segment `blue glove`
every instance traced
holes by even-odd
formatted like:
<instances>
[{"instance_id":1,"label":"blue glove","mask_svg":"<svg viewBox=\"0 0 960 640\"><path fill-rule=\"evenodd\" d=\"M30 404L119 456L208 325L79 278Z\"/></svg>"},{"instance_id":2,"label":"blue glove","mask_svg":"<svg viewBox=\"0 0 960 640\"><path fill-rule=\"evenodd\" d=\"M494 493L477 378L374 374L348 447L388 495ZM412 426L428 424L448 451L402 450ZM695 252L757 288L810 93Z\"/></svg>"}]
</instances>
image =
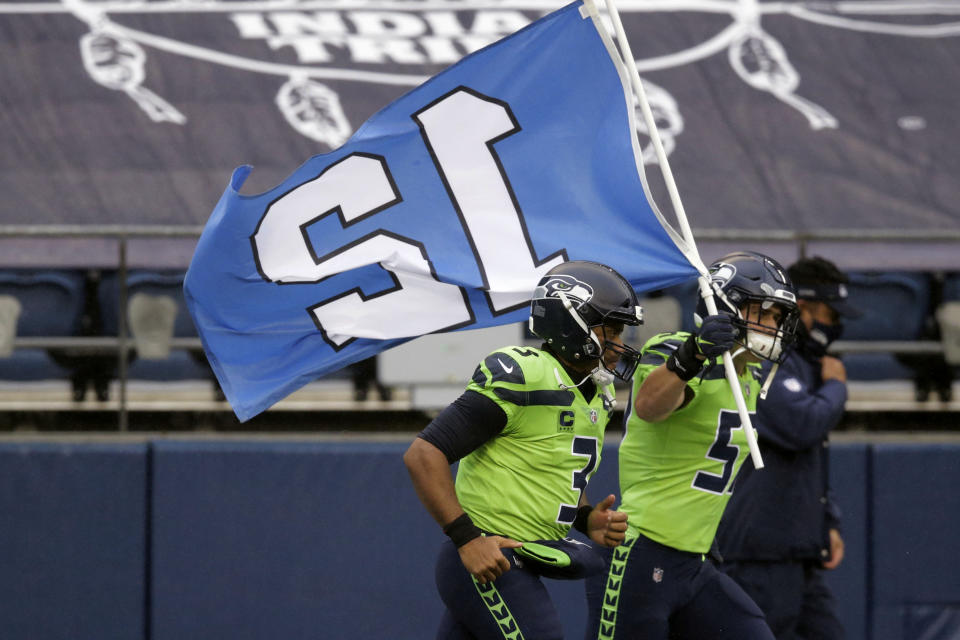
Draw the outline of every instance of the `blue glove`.
<instances>
[{"instance_id":1,"label":"blue glove","mask_svg":"<svg viewBox=\"0 0 960 640\"><path fill-rule=\"evenodd\" d=\"M697 350L700 354L709 359L715 358L732 349L738 334L738 329L734 326L731 315L721 312L704 318L695 339Z\"/></svg>"},{"instance_id":2,"label":"blue glove","mask_svg":"<svg viewBox=\"0 0 960 640\"><path fill-rule=\"evenodd\" d=\"M666 363L667 369L673 372L683 380L689 381L699 373L706 361L718 357L733 347L738 331L733 324L731 316L725 312L705 317L698 332L690 335L686 341L669 357Z\"/></svg>"}]
</instances>

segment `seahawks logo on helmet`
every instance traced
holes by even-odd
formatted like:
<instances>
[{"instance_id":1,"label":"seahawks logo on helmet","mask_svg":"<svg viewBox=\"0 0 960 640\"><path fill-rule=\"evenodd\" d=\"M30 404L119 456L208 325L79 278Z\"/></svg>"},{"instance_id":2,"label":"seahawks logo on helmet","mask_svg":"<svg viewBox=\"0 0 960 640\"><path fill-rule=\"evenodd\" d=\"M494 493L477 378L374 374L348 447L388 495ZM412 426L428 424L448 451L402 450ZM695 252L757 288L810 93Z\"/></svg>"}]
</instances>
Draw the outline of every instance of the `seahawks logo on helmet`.
<instances>
[{"instance_id":1,"label":"seahawks logo on helmet","mask_svg":"<svg viewBox=\"0 0 960 640\"><path fill-rule=\"evenodd\" d=\"M735 266L725 263L717 263L711 271L711 279L722 288L736 275L737 271Z\"/></svg>"},{"instance_id":2,"label":"seahawks logo on helmet","mask_svg":"<svg viewBox=\"0 0 960 640\"><path fill-rule=\"evenodd\" d=\"M711 268L711 279L722 291L737 274L736 265L720 262ZM796 302L796 296L789 290L776 288L762 281L759 285L760 290L771 299L778 299L792 303ZM738 304L742 301L743 295L738 292L728 292L731 301ZM768 266L776 271L782 281L786 281L782 272L770 260L764 260ZM773 300L768 300L767 304L771 304Z\"/></svg>"},{"instance_id":3,"label":"seahawks logo on helmet","mask_svg":"<svg viewBox=\"0 0 960 640\"><path fill-rule=\"evenodd\" d=\"M551 275L547 281L537 287L534 294L534 299L551 298L560 298L558 294L562 292L567 298L578 303L578 307L591 300L594 294L593 290L591 286L569 275Z\"/></svg>"}]
</instances>

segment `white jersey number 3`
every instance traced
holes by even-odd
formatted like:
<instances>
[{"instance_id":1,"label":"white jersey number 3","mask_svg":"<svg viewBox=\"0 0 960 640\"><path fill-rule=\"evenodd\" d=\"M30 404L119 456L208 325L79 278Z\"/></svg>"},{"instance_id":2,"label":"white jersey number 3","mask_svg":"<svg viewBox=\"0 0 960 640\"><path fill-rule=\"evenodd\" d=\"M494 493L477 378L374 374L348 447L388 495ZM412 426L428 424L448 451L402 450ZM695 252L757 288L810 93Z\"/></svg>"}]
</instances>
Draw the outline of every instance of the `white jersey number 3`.
<instances>
[{"instance_id":1,"label":"white jersey number 3","mask_svg":"<svg viewBox=\"0 0 960 640\"><path fill-rule=\"evenodd\" d=\"M263 279L281 284L312 284L343 271L377 263L390 274L395 286L369 297L357 288L316 304L307 309L330 345L339 350L355 338L392 339L454 329L470 324L474 319L466 294L460 287L440 281L423 243L381 229L323 256L316 253L306 229L324 217L336 214L343 229L404 201L384 157L357 152L346 157L269 205L250 241ZM492 144L520 131L507 104L461 87L413 115L475 255L492 313L501 314L524 305L541 274L566 259L560 251L538 265L522 215Z\"/></svg>"}]
</instances>

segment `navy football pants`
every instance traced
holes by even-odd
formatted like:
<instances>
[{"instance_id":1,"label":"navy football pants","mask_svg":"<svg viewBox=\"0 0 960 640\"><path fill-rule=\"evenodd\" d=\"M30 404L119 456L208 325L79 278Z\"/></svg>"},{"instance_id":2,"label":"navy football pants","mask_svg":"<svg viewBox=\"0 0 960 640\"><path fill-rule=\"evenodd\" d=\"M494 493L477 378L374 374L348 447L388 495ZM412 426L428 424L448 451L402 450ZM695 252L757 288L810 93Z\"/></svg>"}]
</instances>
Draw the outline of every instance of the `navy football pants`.
<instances>
[{"instance_id":1,"label":"navy football pants","mask_svg":"<svg viewBox=\"0 0 960 640\"><path fill-rule=\"evenodd\" d=\"M597 549L606 557L609 569L606 573L587 579L588 623L586 639L594 640L775 640L760 609L732 579L720 572L700 554L681 552L634 533L629 534L624 544L614 549Z\"/></svg>"},{"instance_id":2,"label":"navy football pants","mask_svg":"<svg viewBox=\"0 0 960 640\"><path fill-rule=\"evenodd\" d=\"M438 591L447 609L437 633L437 640L556 640L562 639L562 629L558 614L539 575L524 566L524 562L509 549L500 549L509 560L511 568L492 583L479 585L462 565L456 546L449 540L442 543L436 564L435 575Z\"/></svg>"},{"instance_id":3,"label":"navy football pants","mask_svg":"<svg viewBox=\"0 0 960 640\"><path fill-rule=\"evenodd\" d=\"M835 613L836 605L833 595L825 583L822 570L810 564L798 562L786 563L762 563L738 562L723 566L723 571L735 579L755 601L765 613L768 622L778 640L840 640L844 637L842 626Z\"/></svg>"}]
</instances>

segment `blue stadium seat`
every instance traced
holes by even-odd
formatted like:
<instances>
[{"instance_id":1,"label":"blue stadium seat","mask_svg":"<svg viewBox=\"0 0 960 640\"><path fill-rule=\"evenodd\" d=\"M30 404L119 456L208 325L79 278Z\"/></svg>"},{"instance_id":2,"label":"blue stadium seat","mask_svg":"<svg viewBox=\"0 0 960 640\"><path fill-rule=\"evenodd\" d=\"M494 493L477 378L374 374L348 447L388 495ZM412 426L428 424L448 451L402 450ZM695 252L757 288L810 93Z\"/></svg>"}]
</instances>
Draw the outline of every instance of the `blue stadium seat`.
<instances>
[{"instance_id":1,"label":"blue stadium seat","mask_svg":"<svg viewBox=\"0 0 960 640\"><path fill-rule=\"evenodd\" d=\"M942 298L944 302L953 301L960 301L960 272L949 274L944 279Z\"/></svg>"},{"instance_id":2,"label":"blue stadium seat","mask_svg":"<svg viewBox=\"0 0 960 640\"><path fill-rule=\"evenodd\" d=\"M842 339L858 341L907 341L923 339L930 313L931 291L931 282L928 274L907 272L891 272L887 273L850 273L850 302L863 312L863 317L847 322ZM904 363L904 358L887 353L852 353L843 357L850 378L858 380L914 379L916 371Z\"/></svg>"},{"instance_id":3,"label":"blue stadium seat","mask_svg":"<svg viewBox=\"0 0 960 640\"><path fill-rule=\"evenodd\" d=\"M167 296L173 299L177 305L177 312L174 324L174 337L196 337L197 333L194 324L185 304L183 293L184 272L134 270L127 274L127 301L135 294L140 293L156 296ZM104 273L98 291L98 297L101 308L103 324L104 335L118 335L118 316L119 290L116 272Z\"/></svg>"},{"instance_id":4,"label":"blue stadium seat","mask_svg":"<svg viewBox=\"0 0 960 640\"><path fill-rule=\"evenodd\" d=\"M176 303L176 310L173 331L173 337L197 337L197 332L185 303L182 290L184 271L163 271L133 270L127 274L127 303L137 294L168 297ZM128 377L132 379L167 381L211 378L212 374L204 358L182 350L172 350L168 358L161 360L134 359L128 370ZM102 319L103 335L118 335L119 283L116 272L105 273L101 281L97 293Z\"/></svg>"},{"instance_id":5,"label":"blue stadium seat","mask_svg":"<svg viewBox=\"0 0 960 640\"><path fill-rule=\"evenodd\" d=\"M74 336L78 334L84 310L84 278L82 272L63 270L0 270L0 295L12 296L20 303L20 311L15 334L21 337L55 337ZM0 358L0 379L19 381L27 381L68 378L70 374L69 369L56 363L47 351L39 349L23 349L14 351L10 357Z\"/></svg>"},{"instance_id":6,"label":"blue stadium seat","mask_svg":"<svg viewBox=\"0 0 960 640\"><path fill-rule=\"evenodd\" d=\"M940 329L945 351L945 359L954 369L952 379L960 378L960 323L958 323L958 308L960 308L960 273L947 274L944 279L941 299L942 303L936 311L936 316Z\"/></svg>"},{"instance_id":7,"label":"blue stadium seat","mask_svg":"<svg viewBox=\"0 0 960 640\"><path fill-rule=\"evenodd\" d=\"M931 284L929 276L923 273L894 272L890 273L850 273L850 303L863 311L863 317L847 323L843 338L847 340L912 340L921 338L928 317L931 294Z\"/></svg>"}]
</instances>

